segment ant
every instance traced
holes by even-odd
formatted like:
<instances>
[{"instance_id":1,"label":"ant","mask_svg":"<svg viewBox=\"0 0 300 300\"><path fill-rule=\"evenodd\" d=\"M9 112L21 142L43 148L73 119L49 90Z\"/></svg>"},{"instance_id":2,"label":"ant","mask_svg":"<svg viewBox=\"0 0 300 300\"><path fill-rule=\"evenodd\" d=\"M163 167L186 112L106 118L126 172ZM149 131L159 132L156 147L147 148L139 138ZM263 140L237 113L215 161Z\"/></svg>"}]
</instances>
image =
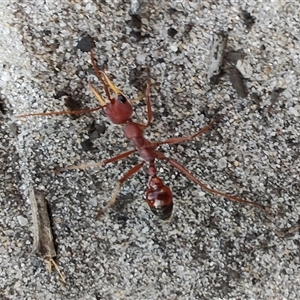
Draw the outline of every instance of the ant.
<instances>
[{"instance_id":1,"label":"ant","mask_svg":"<svg viewBox=\"0 0 300 300\"><path fill-rule=\"evenodd\" d=\"M266 208L263 206L254 202L242 199L236 196L230 195L210 188L196 178L183 166L178 162L171 158L167 157L156 149L163 144L171 145L190 141L210 130L219 118L214 119L206 126L194 134L186 137L173 137L160 142L151 142L144 137L144 131L151 123L153 116L150 98L150 72L148 66L148 79L145 93L145 97L147 110L147 120L146 124L138 123L132 120L133 109L131 103L125 96L113 83L109 78L105 71L98 68L94 56L93 51L91 51L91 61L96 75L102 84L106 95L109 101L108 103L103 99L101 95L91 83L88 83L93 93L101 105L95 108L73 111L66 111L24 114L18 117L59 115L68 114L80 114L99 110L103 110L108 119L114 124L123 125L124 133L127 138L132 142L134 149L127 151L98 163L88 164L84 164L77 166L71 166L56 170L57 173L67 170L76 169L83 169L98 166L103 166L109 163L124 159L137 151L143 160L143 161L130 169L122 178L118 180L111 199L98 215L99 216L115 203L118 194L123 183L130 177L136 173L147 163L147 172L149 176L148 187L146 194L146 201L152 212L161 219L165 220L171 217L173 209L173 197L170 188L164 184L161 178L159 178L155 164L155 160L162 160L173 166L188 178L207 192L218 195L235 202L251 205L260 209L267 213Z\"/></svg>"}]
</instances>

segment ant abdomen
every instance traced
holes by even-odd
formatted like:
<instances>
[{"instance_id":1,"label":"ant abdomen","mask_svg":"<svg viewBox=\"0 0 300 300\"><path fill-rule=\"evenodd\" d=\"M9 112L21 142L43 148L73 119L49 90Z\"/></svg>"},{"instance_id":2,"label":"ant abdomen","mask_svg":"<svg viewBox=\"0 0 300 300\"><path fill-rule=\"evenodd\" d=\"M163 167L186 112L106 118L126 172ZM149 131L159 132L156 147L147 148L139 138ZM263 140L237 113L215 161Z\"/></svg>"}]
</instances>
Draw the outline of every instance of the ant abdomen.
<instances>
[{"instance_id":1,"label":"ant abdomen","mask_svg":"<svg viewBox=\"0 0 300 300\"><path fill-rule=\"evenodd\" d=\"M161 219L164 220L170 218L172 214L173 204L173 202L172 197L173 199L172 193L169 187L163 184L162 180L155 175L150 178L148 186L150 186L149 187L146 194L146 200L152 212L156 215Z\"/></svg>"}]
</instances>

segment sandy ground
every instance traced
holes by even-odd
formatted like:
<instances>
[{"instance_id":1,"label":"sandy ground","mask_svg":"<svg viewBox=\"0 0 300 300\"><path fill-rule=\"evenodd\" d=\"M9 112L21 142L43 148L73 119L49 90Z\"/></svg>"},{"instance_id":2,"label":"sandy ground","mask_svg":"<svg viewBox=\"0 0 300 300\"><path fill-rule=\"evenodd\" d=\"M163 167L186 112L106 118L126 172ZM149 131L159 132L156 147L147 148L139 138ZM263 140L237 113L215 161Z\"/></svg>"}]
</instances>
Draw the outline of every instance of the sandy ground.
<instances>
[{"instance_id":1,"label":"sandy ground","mask_svg":"<svg viewBox=\"0 0 300 300\"><path fill-rule=\"evenodd\" d=\"M289 229L299 225L300 193L299 125L300 47L299 2L279 1L189 1L34 1L18 2L2 0L0 4L1 116L1 130L0 237L0 299L299 299L300 272L299 263L299 229L283 235ZM59 111L64 109L63 93L70 96L84 108L98 105L87 84L89 80L96 81L92 74L89 54L76 47L85 35L90 35L95 43L94 51L99 64L107 64L109 75L130 99L142 94L146 84L145 67L151 66L151 97L155 119L144 135L152 141L191 134L203 127L217 114L224 114L223 119L207 133L188 143L161 147L164 154L180 162L195 176L211 187L270 207L274 217L270 218L254 207L237 204L205 192L179 172L162 162L157 162L159 176L172 188L175 205L172 222L159 221L149 210L145 202L148 177L144 169L124 183L116 205L100 219L96 219L97 210L107 204L117 180L138 161L138 155L104 167L54 174L53 168L103 160L131 148L120 127L110 124L105 116L99 112L85 114L75 118L65 116L15 118L21 114L32 112ZM43 191L48 202L57 254L56 261L67 280L63 285L55 271L49 273L44 263L32 251L33 240L30 195L34 191ZM212 86L207 79L213 35L221 31L228 35L224 68L218 83ZM240 68L247 93L246 98L234 87L235 81L230 80L230 67ZM135 118L142 122L146 118L144 101L135 104Z\"/></svg>"}]
</instances>

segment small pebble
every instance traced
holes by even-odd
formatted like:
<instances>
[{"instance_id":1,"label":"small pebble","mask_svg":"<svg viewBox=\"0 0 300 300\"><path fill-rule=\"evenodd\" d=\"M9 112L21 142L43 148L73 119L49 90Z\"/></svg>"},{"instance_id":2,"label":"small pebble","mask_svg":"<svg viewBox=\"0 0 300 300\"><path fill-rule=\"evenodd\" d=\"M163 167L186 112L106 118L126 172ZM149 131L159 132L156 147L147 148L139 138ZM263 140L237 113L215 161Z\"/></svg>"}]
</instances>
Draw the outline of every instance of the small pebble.
<instances>
[{"instance_id":1,"label":"small pebble","mask_svg":"<svg viewBox=\"0 0 300 300\"><path fill-rule=\"evenodd\" d=\"M145 55L141 54L137 54L136 59L137 62L141 64L144 64L145 63L145 59L146 59Z\"/></svg>"},{"instance_id":2,"label":"small pebble","mask_svg":"<svg viewBox=\"0 0 300 300\"><path fill-rule=\"evenodd\" d=\"M224 169L227 165L227 159L224 157L220 158L220 159L218 163L218 165L220 169Z\"/></svg>"},{"instance_id":3,"label":"small pebble","mask_svg":"<svg viewBox=\"0 0 300 300\"><path fill-rule=\"evenodd\" d=\"M97 205L97 199L95 198L91 198L89 201L90 205L94 207L98 206Z\"/></svg>"},{"instance_id":4,"label":"small pebble","mask_svg":"<svg viewBox=\"0 0 300 300\"><path fill-rule=\"evenodd\" d=\"M10 81L11 76L10 75L8 72L3 72L1 76L1 81L6 82Z\"/></svg>"},{"instance_id":5,"label":"small pebble","mask_svg":"<svg viewBox=\"0 0 300 300\"><path fill-rule=\"evenodd\" d=\"M300 115L296 108L294 107L290 107L289 109L290 113L291 113L296 116L300 116Z\"/></svg>"},{"instance_id":6,"label":"small pebble","mask_svg":"<svg viewBox=\"0 0 300 300\"><path fill-rule=\"evenodd\" d=\"M176 44L170 44L170 50L174 52L177 52L178 48Z\"/></svg>"},{"instance_id":7,"label":"small pebble","mask_svg":"<svg viewBox=\"0 0 300 300\"><path fill-rule=\"evenodd\" d=\"M28 225L28 220L21 215L20 215L16 217L18 218L17 219L21 227L22 226L23 227Z\"/></svg>"},{"instance_id":8,"label":"small pebble","mask_svg":"<svg viewBox=\"0 0 300 300\"><path fill-rule=\"evenodd\" d=\"M251 65L246 61L238 60L236 67L240 72L244 78L251 78L251 77L253 73L253 69Z\"/></svg>"}]
</instances>

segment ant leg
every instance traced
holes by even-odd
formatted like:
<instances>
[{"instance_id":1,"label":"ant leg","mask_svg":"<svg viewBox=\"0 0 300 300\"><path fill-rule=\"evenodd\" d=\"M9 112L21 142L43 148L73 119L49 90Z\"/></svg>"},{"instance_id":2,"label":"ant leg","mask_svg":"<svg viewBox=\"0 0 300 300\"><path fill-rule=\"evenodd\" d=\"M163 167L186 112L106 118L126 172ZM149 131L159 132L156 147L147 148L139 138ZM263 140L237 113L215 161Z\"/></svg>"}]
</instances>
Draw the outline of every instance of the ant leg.
<instances>
[{"instance_id":1,"label":"ant leg","mask_svg":"<svg viewBox=\"0 0 300 300\"><path fill-rule=\"evenodd\" d=\"M16 117L19 118L20 118L32 116L44 116L61 115L66 115L73 114L71 115L81 114L85 113L92 112L99 110L105 107L106 106L100 106L93 108L89 109L85 109L73 111L65 111L51 112L39 113L35 113L23 114Z\"/></svg>"},{"instance_id":2,"label":"ant leg","mask_svg":"<svg viewBox=\"0 0 300 300\"><path fill-rule=\"evenodd\" d=\"M171 138L164 141L155 143L158 146L163 144L167 144L171 145L172 144L176 144L193 140L193 139L202 134L205 133L210 130L214 123L215 123L219 120L217 119L213 119L209 124L196 133L192 135L185 137L183 137Z\"/></svg>"},{"instance_id":3,"label":"ant leg","mask_svg":"<svg viewBox=\"0 0 300 300\"><path fill-rule=\"evenodd\" d=\"M84 169L94 167L100 167L105 165L111 162L114 162L122 159L128 156L137 151L136 149L132 149L132 150L127 151L120 154L111 158L107 159L97 163L89 163L83 164L76 166L71 166L63 168L59 168L55 170L55 174L60 173L67 170L82 169Z\"/></svg>"},{"instance_id":4,"label":"ant leg","mask_svg":"<svg viewBox=\"0 0 300 300\"><path fill-rule=\"evenodd\" d=\"M148 77L146 89L145 96L146 100L147 112L147 123L143 126L145 126L144 129L148 127L151 124L153 116L152 108L150 98L150 87L151 89L150 82L150 69L148 65L147 69Z\"/></svg>"},{"instance_id":5,"label":"ant leg","mask_svg":"<svg viewBox=\"0 0 300 300\"><path fill-rule=\"evenodd\" d=\"M139 123L139 125L144 131L147 127L149 127L152 121L153 115L153 113L150 98L150 87L151 89L150 80L150 69L148 65L147 69L148 77L146 89L145 94L146 101L147 113L147 124Z\"/></svg>"},{"instance_id":6,"label":"ant leg","mask_svg":"<svg viewBox=\"0 0 300 300\"><path fill-rule=\"evenodd\" d=\"M108 210L116 201L117 196L120 190L123 183L130 177L139 171L145 163L144 161L140 163L131 168L122 178L118 180L117 184L113 192L113 194L110 200L103 209L98 212L97 217L98 218Z\"/></svg>"},{"instance_id":7,"label":"ant leg","mask_svg":"<svg viewBox=\"0 0 300 300\"><path fill-rule=\"evenodd\" d=\"M227 194L210 188L200 181L195 177L186 169L179 163L176 161L170 158L165 157L163 154L157 151L156 154L158 159L165 160L171 165L181 172L182 173L188 178L201 187L204 191L221 196L232 201L249 205L256 207L262 210L268 215L270 215L267 211L265 207L261 205L251 201L244 200L238 197Z\"/></svg>"}]
</instances>

